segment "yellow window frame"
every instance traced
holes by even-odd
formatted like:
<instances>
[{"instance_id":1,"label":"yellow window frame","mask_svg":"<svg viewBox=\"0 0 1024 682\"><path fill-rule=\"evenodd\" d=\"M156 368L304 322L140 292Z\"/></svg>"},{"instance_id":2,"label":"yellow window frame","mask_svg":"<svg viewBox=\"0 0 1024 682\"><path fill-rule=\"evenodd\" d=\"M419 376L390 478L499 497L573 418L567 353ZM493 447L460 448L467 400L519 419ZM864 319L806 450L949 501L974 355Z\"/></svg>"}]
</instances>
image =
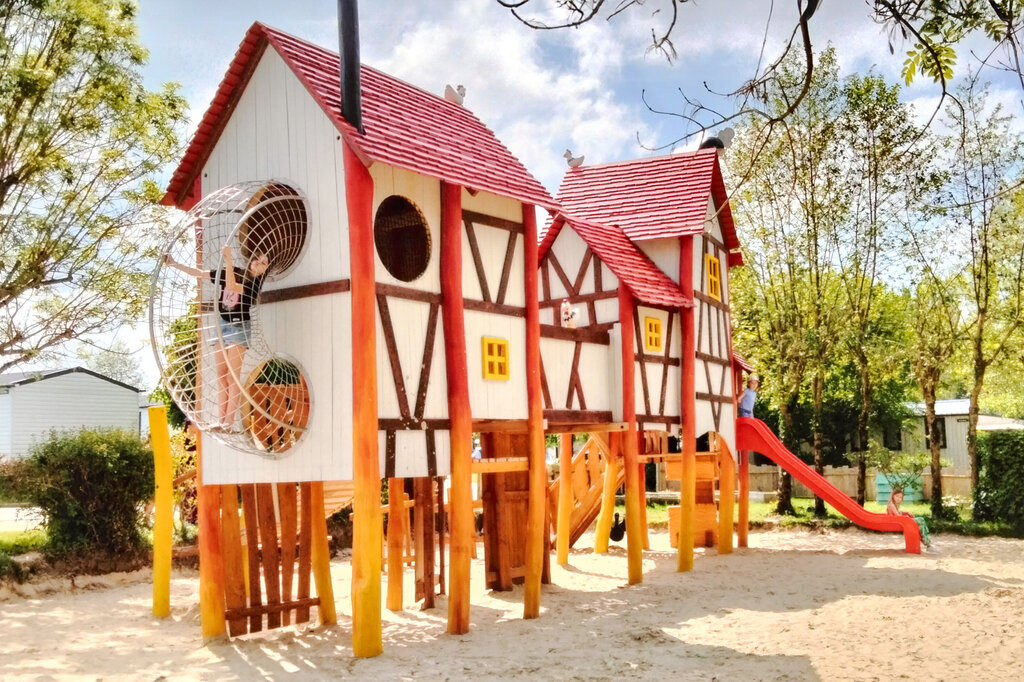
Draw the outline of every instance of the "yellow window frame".
<instances>
[{"instance_id":1,"label":"yellow window frame","mask_svg":"<svg viewBox=\"0 0 1024 682\"><path fill-rule=\"evenodd\" d=\"M659 317L644 317L644 344L645 350L653 352L660 352L663 350L662 321Z\"/></svg>"},{"instance_id":2,"label":"yellow window frame","mask_svg":"<svg viewBox=\"0 0 1024 682\"><path fill-rule=\"evenodd\" d=\"M721 300L721 277L720 262L718 258L710 254L705 254L706 275L707 289L706 293L710 296L717 300Z\"/></svg>"},{"instance_id":3,"label":"yellow window frame","mask_svg":"<svg viewBox=\"0 0 1024 682\"><path fill-rule=\"evenodd\" d=\"M493 380L509 380L510 376L509 365L509 345L507 340L493 337L482 337L482 362L483 378Z\"/></svg>"}]
</instances>

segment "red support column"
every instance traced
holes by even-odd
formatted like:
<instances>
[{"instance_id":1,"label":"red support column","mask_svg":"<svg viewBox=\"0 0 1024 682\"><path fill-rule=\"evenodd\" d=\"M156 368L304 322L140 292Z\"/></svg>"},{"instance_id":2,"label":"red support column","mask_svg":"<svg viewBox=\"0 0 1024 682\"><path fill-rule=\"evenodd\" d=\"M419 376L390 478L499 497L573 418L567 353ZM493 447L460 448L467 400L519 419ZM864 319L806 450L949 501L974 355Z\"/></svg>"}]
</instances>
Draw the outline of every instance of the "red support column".
<instances>
[{"instance_id":1,"label":"red support column","mask_svg":"<svg viewBox=\"0 0 1024 682\"><path fill-rule=\"evenodd\" d=\"M693 566L695 495L695 456L696 452L695 397L695 363L696 345L694 321L694 310L692 306L684 306L680 310L682 351L681 362L681 434L682 472L680 510L680 520L677 563L677 571L689 571ZM693 302L693 236L680 237L679 285L682 293Z\"/></svg>"},{"instance_id":2,"label":"red support column","mask_svg":"<svg viewBox=\"0 0 1024 682\"><path fill-rule=\"evenodd\" d=\"M377 406L375 272L373 226L373 181L367 169L348 145L343 143L346 198L348 216L351 283L351 312L353 407L353 449L354 517L351 591L353 606L353 654L358 657L371 657L382 654L381 607L382 517L380 506L380 472L378 456L378 419Z\"/></svg>"},{"instance_id":3,"label":"red support column","mask_svg":"<svg viewBox=\"0 0 1024 682\"><path fill-rule=\"evenodd\" d=\"M628 570L628 583L635 584L643 581L642 569L643 531L641 514L638 445L635 400L635 357L633 321L634 317L634 299L628 288L620 280L618 294L621 343L623 419L629 427L622 437L623 462L626 488L625 494Z\"/></svg>"},{"instance_id":4,"label":"red support column","mask_svg":"<svg viewBox=\"0 0 1024 682\"><path fill-rule=\"evenodd\" d=\"M450 428L451 486L450 498L451 521L448 633L463 634L469 631L470 583L471 556L475 539L475 530L472 506L472 419L470 407L462 282L462 187L442 181L441 186L441 241L440 260L443 325Z\"/></svg>"},{"instance_id":5,"label":"red support column","mask_svg":"<svg viewBox=\"0 0 1024 682\"><path fill-rule=\"evenodd\" d=\"M540 369L539 300L538 273L539 264L536 215L534 205L523 204L524 242L524 272L526 344L525 353L528 405L529 481L526 562L526 572L524 590L524 618L537 618L540 612L540 598L543 569L544 536L546 532L547 476L544 447L543 408Z\"/></svg>"}]
</instances>

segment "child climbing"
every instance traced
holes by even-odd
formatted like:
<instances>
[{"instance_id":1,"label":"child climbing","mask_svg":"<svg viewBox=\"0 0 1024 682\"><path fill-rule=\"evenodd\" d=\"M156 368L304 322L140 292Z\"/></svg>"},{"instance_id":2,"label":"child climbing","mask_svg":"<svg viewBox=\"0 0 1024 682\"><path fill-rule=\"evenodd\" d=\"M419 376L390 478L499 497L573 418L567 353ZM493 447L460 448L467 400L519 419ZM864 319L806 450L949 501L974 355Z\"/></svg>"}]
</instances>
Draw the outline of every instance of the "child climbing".
<instances>
[{"instance_id":1,"label":"child climbing","mask_svg":"<svg viewBox=\"0 0 1024 682\"><path fill-rule=\"evenodd\" d=\"M887 515L898 516L902 515L913 518L920 528L921 540L924 545L927 549L931 549L932 545L926 517L914 516L908 512L904 512L900 510L900 505L904 498L904 492L901 488L895 487L892 490L886 511Z\"/></svg>"}]
</instances>

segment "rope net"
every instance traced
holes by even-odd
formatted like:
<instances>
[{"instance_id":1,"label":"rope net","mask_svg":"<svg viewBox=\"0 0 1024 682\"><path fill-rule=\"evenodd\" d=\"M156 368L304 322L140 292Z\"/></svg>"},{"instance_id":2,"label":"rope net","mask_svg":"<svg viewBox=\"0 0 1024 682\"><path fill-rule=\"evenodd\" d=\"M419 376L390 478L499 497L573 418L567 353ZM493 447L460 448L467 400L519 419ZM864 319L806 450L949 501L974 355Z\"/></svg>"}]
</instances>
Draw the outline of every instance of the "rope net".
<instances>
[{"instance_id":1,"label":"rope net","mask_svg":"<svg viewBox=\"0 0 1024 682\"><path fill-rule=\"evenodd\" d=\"M226 186L206 196L172 226L170 238L153 275L150 302L150 330L152 345L164 385L175 403L196 426L233 449L273 458L284 456L305 433L310 413L310 393L306 377L297 362L273 350L264 332L292 332L296 330L265 329L259 294L265 283L281 277L299 260L308 232L308 209L305 197L284 182L250 182Z\"/></svg>"}]
</instances>

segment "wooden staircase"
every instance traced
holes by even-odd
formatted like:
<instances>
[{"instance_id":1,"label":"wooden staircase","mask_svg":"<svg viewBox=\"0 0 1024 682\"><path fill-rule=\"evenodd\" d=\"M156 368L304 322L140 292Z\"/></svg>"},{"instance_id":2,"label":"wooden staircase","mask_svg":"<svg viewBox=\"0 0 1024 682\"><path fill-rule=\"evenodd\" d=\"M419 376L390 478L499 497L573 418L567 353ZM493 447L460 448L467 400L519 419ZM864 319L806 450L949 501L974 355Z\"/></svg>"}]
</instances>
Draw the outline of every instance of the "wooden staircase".
<instances>
[{"instance_id":1,"label":"wooden staircase","mask_svg":"<svg viewBox=\"0 0 1024 682\"><path fill-rule=\"evenodd\" d=\"M323 483L324 493L324 509L325 517L329 517L338 511L350 505L354 497L354 486L353 481L326 481Z\"/></svg>"},{"instance_id":2,"label":"wooden staircase","mask_svg":"<svg viewBox=\"0 0 1024 682\"><path fill-rule=\"evenodd\" d=\"M573 506L571 512L569 541L571 546L578 540L597 517L600 511L605 472L610 454L606 439L591 436L580 451L573 456L571 471L571 479L573 495ZM549 509L554 510L558 508L558 497L561 478L566 473L560 471L558 478L548 484ZM557 530L557 513L549 514L551 537L555 537ZM618 466L616 488L624 483L624 467Z\"/></svg>"}]
</instances>

